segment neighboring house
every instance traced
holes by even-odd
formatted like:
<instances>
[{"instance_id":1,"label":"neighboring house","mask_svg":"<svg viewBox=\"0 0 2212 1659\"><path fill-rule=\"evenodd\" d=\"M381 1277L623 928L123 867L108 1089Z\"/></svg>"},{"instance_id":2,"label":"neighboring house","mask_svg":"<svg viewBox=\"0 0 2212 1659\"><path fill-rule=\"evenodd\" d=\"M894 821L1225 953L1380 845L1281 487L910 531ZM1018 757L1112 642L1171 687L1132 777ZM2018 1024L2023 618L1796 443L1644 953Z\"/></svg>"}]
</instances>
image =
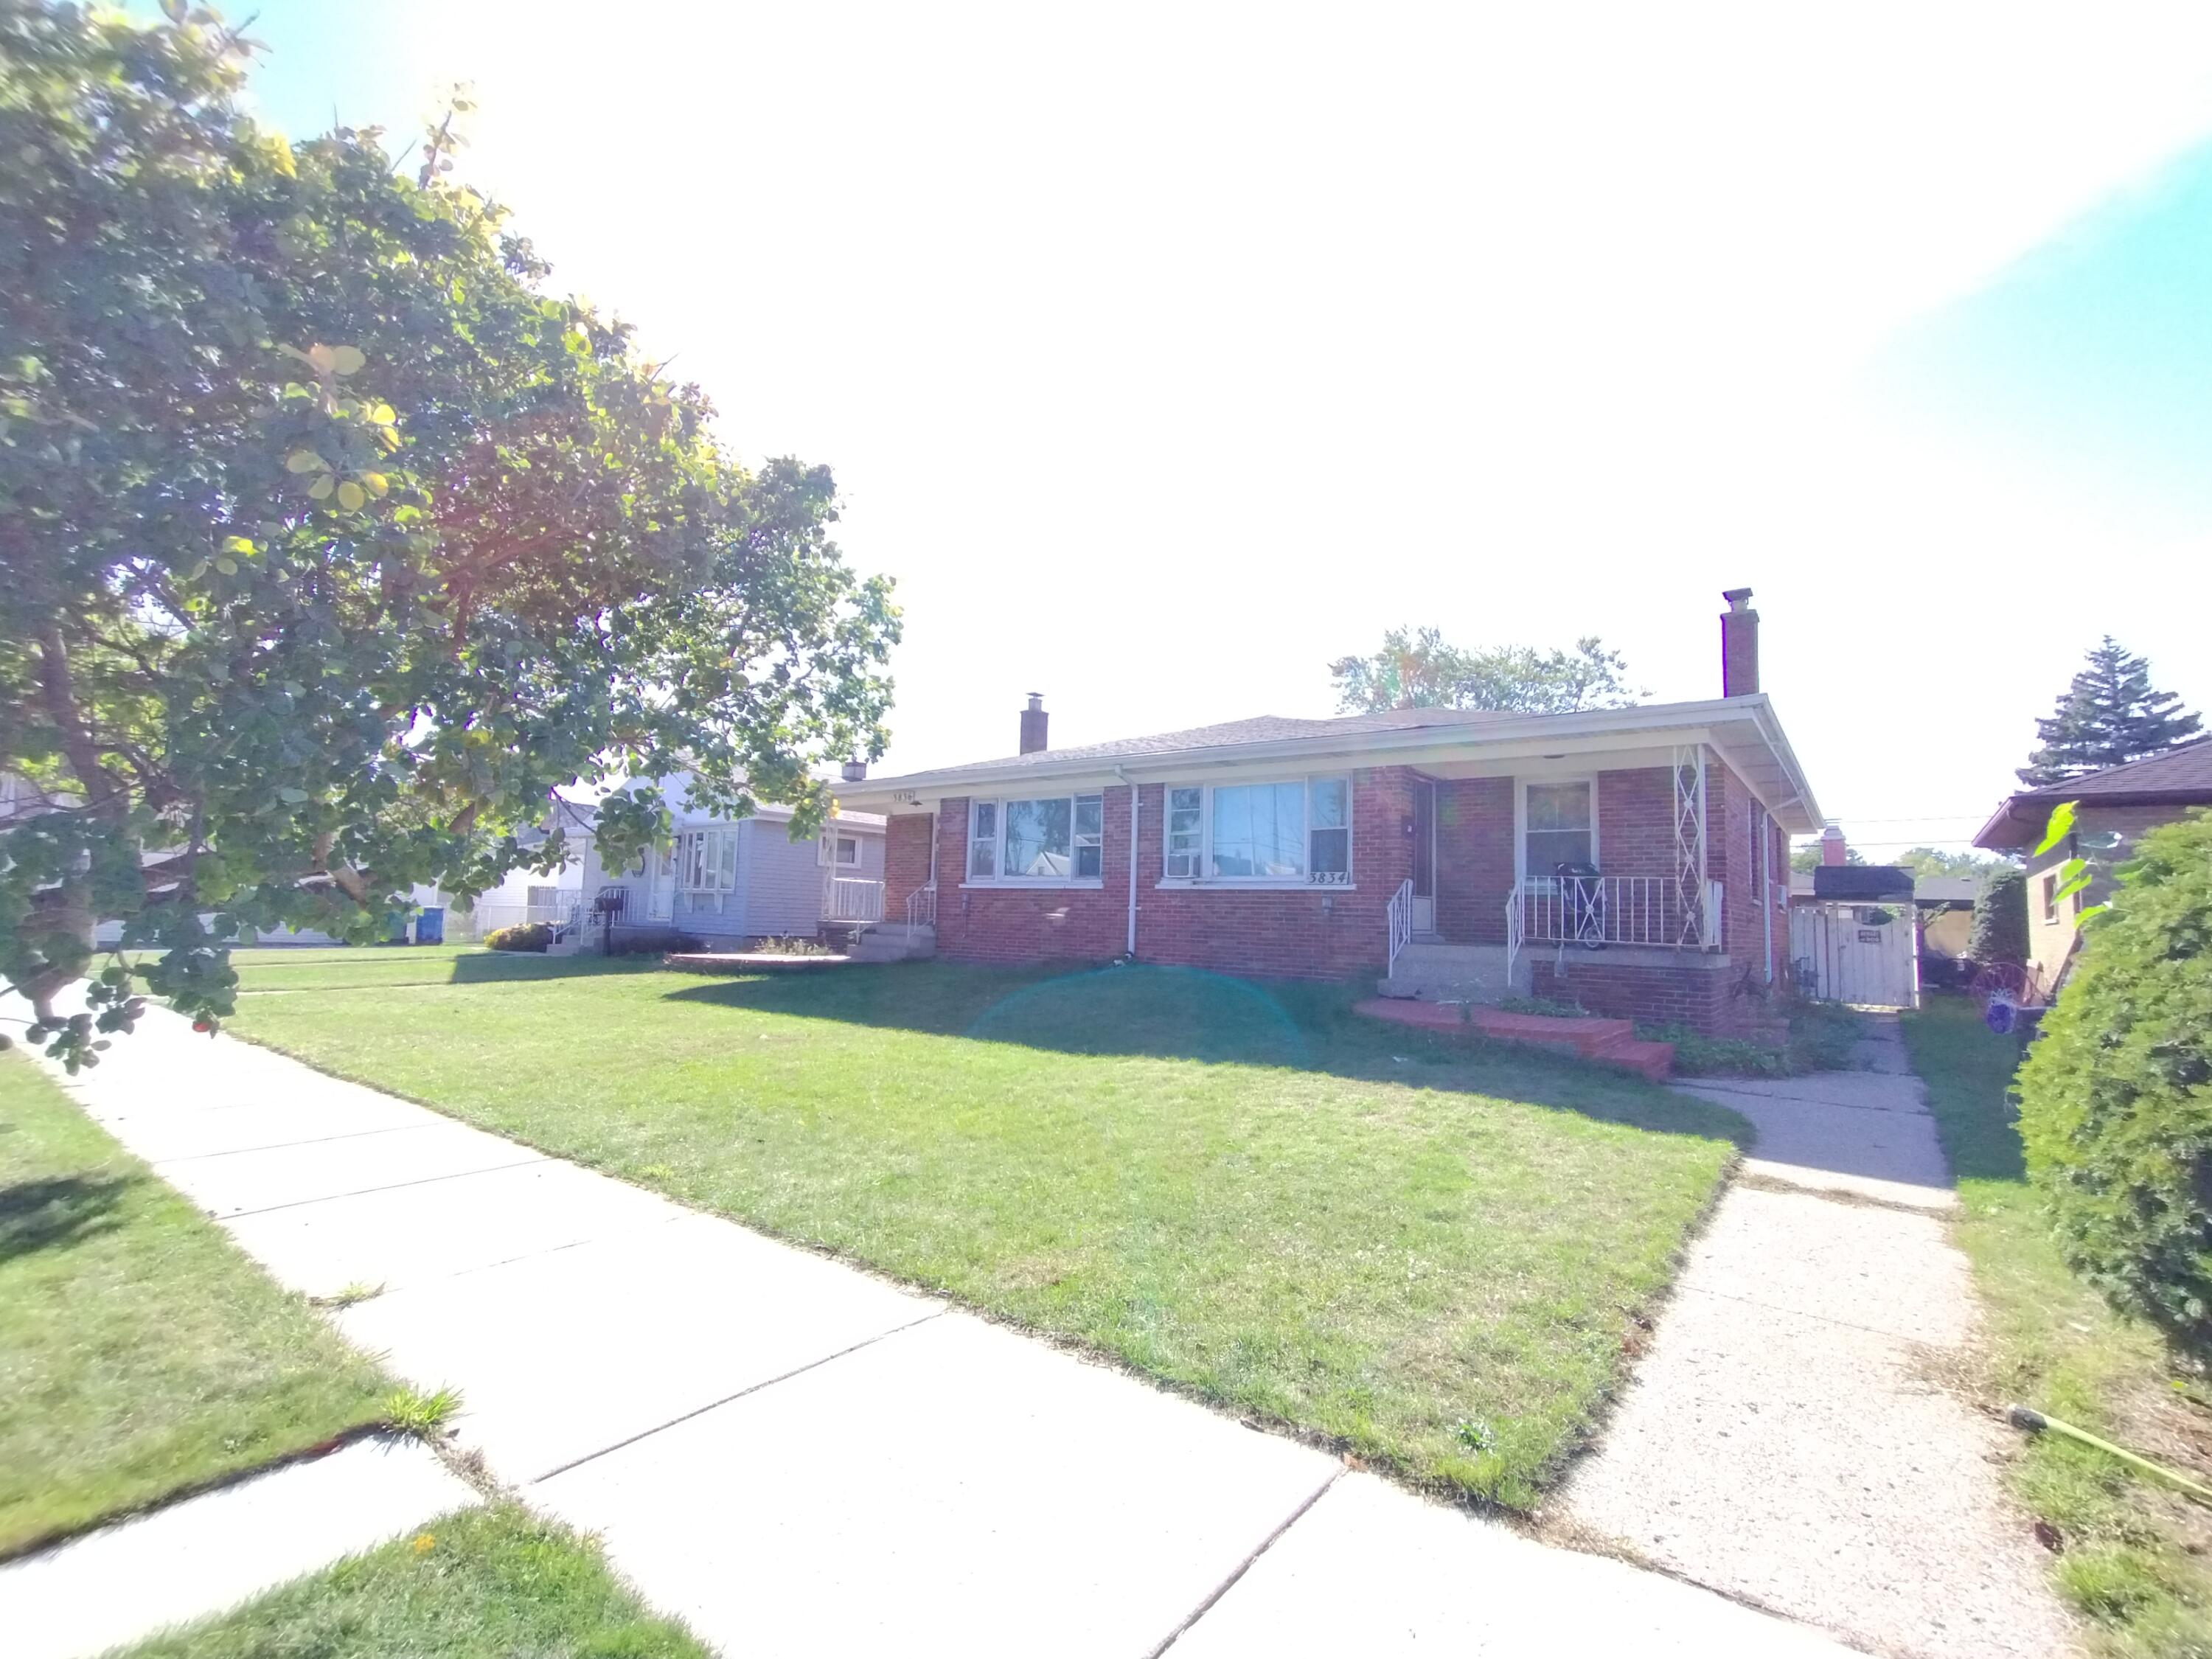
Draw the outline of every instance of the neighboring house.
<instances>
[{"instance_id":1,"label":"neighboring house","mask_svg":"<svg viewBox=\"0 0 2212 1659\"><path fill-rule=\"evenodd\" d=\"M2079 912L2110 895L2112 869L2145 831L2212 805L2212 738L2207 737L2155 756L2094 772L2063 784L2015 793L2000 806L1974 838L1980 848L2027 857L2029 955L2037 991L2054 994L2075 947ZM2046 854L2036 854L2053 810L2066 801L2080 802L2072 836ZM2085 890L2061 900L2059 866L2075 855L2091 862L2094 879Z\"/></svg>"},{"instance_id":2,"label":"neighboring house","mask_svg":"<svg viewBox=\"0 0 2212 1659\"><path fill-rule=\"evenodd\" d=\"M1261 976L1384 975L1393 994L1496 999L1513 989L1577 1002L1595 1012L1684 1023L1703 1032L1773 1033L1767 990L1787 977L1787 837L1820 826L1809 787L1758 683L1756 617L1739 589L1723 621L1723 696L1714 701L1543 715L1420 708L1318 720L1267 717L1069 750L1051 750L1040 698L1022 713L1018 756L846 787L848 803L890 814L886 918L933 926L937 953L962 961L1128 958Z\"/></svg>"},{"instance_id":3,"label":"neighboring house","mask_svg":"<svg viewBox=\"0 0 2212 1659\"><path fill-rule=\"evenodd\" d=\"M611 908L614 936L644 929L682 932L715 947L769 936L814 936L825 921L873 922L883 916L884 821L879 817L848 812L836 814L820 836L793 842L790 808L764 804L746 819L730 821L688 813L684 804L689 781L678 775L659 786L675 820L671 844L610 870L601 860L592 833L596 816L591 807L562 799L537 833L538 845L559 828L568 856L550 872L515 872L474 907L478 936L497 927L539 921L576 926L596 939Z\"/></svg>"}]
</instances>

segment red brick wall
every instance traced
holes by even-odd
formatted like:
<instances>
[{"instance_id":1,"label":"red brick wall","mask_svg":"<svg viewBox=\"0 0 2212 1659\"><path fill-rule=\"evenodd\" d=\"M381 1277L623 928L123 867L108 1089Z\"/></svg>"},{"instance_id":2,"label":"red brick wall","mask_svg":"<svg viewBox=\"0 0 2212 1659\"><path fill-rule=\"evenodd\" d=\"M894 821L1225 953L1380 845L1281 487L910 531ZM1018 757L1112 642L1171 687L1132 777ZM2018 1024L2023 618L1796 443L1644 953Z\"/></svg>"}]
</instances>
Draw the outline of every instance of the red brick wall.
<instances>
[{"instance_id":1,"label":"red brick wall","mask_svg":"<svg viewBox=\"0 0 2212 1659\"><path fill-rule=\"evenodd\" d=\"M1502 945L1505 941L1504 905L1514 883L1515 783L1510 777L1443 781L1437 785L1437 929L1449 943Z\"/></svg>"},{"instance_id":2,"label":"red brick wall","mask_svg":"<svg viewBox=\"0 0 2212 1659\"><path fill-rule=\"evenodd\" d=\"M1243 890L1230 886L1163 887L1164 785L1142 785L1139 814L1138 957L1142 961L1251 975L1332 979L1382 969L1387 955L1387 907L1393 892L1411 874L1411 771L1389 767L1353 773L1352 887ZM1121 955L1126 941L1129 861L1128 790L1116 787L1103 790L1103 885L1097 889L991 889L964 885L968 803L963 799L941 802L937 948L940 957L969 961L1104 960Z\"/></svg>"},{"instance_id":3,"label":"red brick wall","mask_svg":"<svg viewBox=\"0 0 2212 1659\"><path fill-rule=\"evenodd\" d=\"M1128 789L1112 787L1103 791L1102 885L1097 888L999 889L966 885L969 799L959 797L940 802L936 947L938 955L953 960L1022 963L1057 960L1104 961L1122 955L1125 942L1128 848Z\"/></svg>"},{"instance_id":4,"label":"red brick wall","mask_svg":"<svg viewBox=\"0 0 2212 1659\"><path fill-rule=\"evenodd\" d=\"M1532 962L1532 993L1539 998L1576 1003L1596 1015L1683 1025L1705 1036L1741 1038L1778 1044L1787 1038L1786 1023L1774 999L1740 994L1742 963L1723 955L1685 951L1664 963L1630 961L1607 951L1587 952L1569 949L1562 969L1555 951L1538 951Z\"/></svg>"},{"instance_id":5,"label":"red brick wall","mask_svg":"<svg viewBox=\"0 0 2212 1659\"><path fill-rule=\"evenodd\" d=\"M1598 865L1607 876L1660 878L1671 885L1678 873L1674 833L1674 778L1670 767L1604 771L1598 775Z\"/></svg>"},{"instance_id":6,"label":"red brick wall","mask_svg":"<svg viewBox=\"0 0 2212 1659\"><path fill-rule=\"evenodd\" d=\"M1785 903L1761 912L1761 887L1767 879L1787 884L1787 839L1759 806L1747 784L1717 757L1709 757L1707 783L1708 873L1723 884L1723 948L1739 963L1749 962L1764 981L1768 959L1761 939L1762 919L1773 935L1773 965L1776 981L1786 981L1789 945ZM1759 854L1762 831L1771 845L1771 860L1763 867Z\"/></svg>"},{"instance_id":7,"label":"red brick wall","mask_svg":"<svg viewBox=\"0 0 2212 1659\"><path fill-rule=\"evenodd\" d=\"M930 814L907 813L891 816L887 824L885 860L884 920L896 922L904 921L907 896L932 879L930 867L933 818Z\"/></svg>"}]
</instances>

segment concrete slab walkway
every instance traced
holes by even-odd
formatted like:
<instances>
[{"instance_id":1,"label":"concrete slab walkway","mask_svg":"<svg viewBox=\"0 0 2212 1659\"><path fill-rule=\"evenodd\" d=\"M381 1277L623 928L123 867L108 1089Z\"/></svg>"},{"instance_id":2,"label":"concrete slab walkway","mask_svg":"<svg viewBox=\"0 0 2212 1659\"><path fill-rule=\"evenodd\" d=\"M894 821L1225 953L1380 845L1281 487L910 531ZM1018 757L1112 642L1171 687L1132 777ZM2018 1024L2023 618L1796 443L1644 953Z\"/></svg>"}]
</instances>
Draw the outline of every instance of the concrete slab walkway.
<instances>
[{"instance_id":1,"label":"concrete slab walkway","mask_svg":"<svg viewBox=\"0 0 2212 1659\"><path fill-rule=\"evenodd\" d=\"M1509 1528L1417 1499L1321 1454L873 1278L235 1041L203 1039L162 1015L68 1087L88 1110L222 1222L282 1281L311 1295L380 1284L382 1293L337 1316L345 1330L421 1387L459 1389L459 1439L526 1502L602 1537L644 1596L730 1653L1154 1656L1172 1648L1216 1656L1398 1651L1836 1655L1826 1636L1674 1580L1534 1543Z\"/></svg>"},{"instance_id":2,"label":"concrete slab walkway","mask_svg":"<svg viewBox=\"0 0 2212 1659\"><path fill-rule=\"evenodd\" d=\"M2008 1449L2002 1431L1940 1386L1936 1372L1970 1340L1976 1316L1966 1261L1949 1242L1942 1218L1956 1202L1934 1123L1908 1066L1894 1017L1878 1017L1855 1072L1682 1086L1750 1117L1759 1134L1743 1180L1724 1195L1596 1453L1576 1472L1559 1504L1578 1525L1684 1578L1832 1630L1876 1652L1932 1659L2045 1658L2073 1646L2073 1628L2047 1586L2045 1558L2002 1492L1996 1464Z\"/></svg>"},{"instance_id":3,"label":"concrete slab walkway","mask_svg":"<svg viewBox=\"0 0 2212 1659\"><path fill-rule=\"evenodd\" d=\"M362 1552L480 1500L428 1448L411 1440L356 1440L325 1457L286 1466L88 1534L35 1555L0 1565L0 1646L10 1659L78 1659L234 1606L344 1556Z\"/></svg>"}]
</instances>

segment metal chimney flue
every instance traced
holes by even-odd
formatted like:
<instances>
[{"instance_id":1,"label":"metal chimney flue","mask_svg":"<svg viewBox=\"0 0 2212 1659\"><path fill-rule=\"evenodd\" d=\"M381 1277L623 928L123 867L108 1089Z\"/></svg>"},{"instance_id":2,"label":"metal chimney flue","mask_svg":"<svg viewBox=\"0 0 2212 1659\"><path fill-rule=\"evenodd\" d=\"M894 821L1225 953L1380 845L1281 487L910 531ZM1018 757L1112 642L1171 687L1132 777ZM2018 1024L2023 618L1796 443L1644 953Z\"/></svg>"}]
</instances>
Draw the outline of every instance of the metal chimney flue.
<instances>
[{"instance_id":1,"label":"metal chimney flue","mask_svg":"<svg viewBox=\"0 0 2212 1659\"><path fill-rule=\"evenodd\" d=\"M1759 615L1748 605L1753 590L1747 587L1724 591L1723 594L1730 609L1721 616L1723 696L1730 697L1756 693L1760 690L1758 632Z\"/></svg>"},{"instance_id":2,"label":"metal chimney flue","mask_svg":"<svg viewBox=\"0 0 2212 1659\"><path fill-rule=\"evenodd\" d=\"M1042 694L1032 692L1028 695L1027 707L1020 714L1020 754L1026 755L1047 750L1048 714L1044 709Z\"/></svg>"}]
</instances>

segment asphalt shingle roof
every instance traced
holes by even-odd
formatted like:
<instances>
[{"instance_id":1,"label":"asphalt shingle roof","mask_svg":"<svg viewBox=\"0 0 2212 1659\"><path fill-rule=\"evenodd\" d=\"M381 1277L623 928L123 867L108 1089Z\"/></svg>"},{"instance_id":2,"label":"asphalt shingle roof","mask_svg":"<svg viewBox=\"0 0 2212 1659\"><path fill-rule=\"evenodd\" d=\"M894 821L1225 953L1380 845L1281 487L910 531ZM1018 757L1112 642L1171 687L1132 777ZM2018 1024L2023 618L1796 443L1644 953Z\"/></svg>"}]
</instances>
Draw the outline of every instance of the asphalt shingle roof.
<instances>
[{"instance_id":1,"label":"asphalt shingle roof","mask_svg":"<svg viewBox=\"0 0 2212 1659\"><path fill-rule=\"evenodd\" d=\"M1026 755L1001 757L957 767L932 768L931 772L1017 771L1039 763L1154 756L1343 733L1473 725L1508 717L1496 711L1435 708L1407 708L1315 720L1264 715L1225 723L1086 745L1054 747Z\"/></svg>"},{"instance_id":2,"label":"asphalt shingle roof","mask_svg":"<svg viewBox=\"0 0 2212 1659\"><path fill-rule=\"evenodd\" d=\"M2172 795L2184 799L2199 797L2212 799L2212 738L2200 738L2159 754L2089 774L2067 783L2044 787L2033 792L2036 796L2071 799L2112 795Z\"/></svg>"}]
</instances>

